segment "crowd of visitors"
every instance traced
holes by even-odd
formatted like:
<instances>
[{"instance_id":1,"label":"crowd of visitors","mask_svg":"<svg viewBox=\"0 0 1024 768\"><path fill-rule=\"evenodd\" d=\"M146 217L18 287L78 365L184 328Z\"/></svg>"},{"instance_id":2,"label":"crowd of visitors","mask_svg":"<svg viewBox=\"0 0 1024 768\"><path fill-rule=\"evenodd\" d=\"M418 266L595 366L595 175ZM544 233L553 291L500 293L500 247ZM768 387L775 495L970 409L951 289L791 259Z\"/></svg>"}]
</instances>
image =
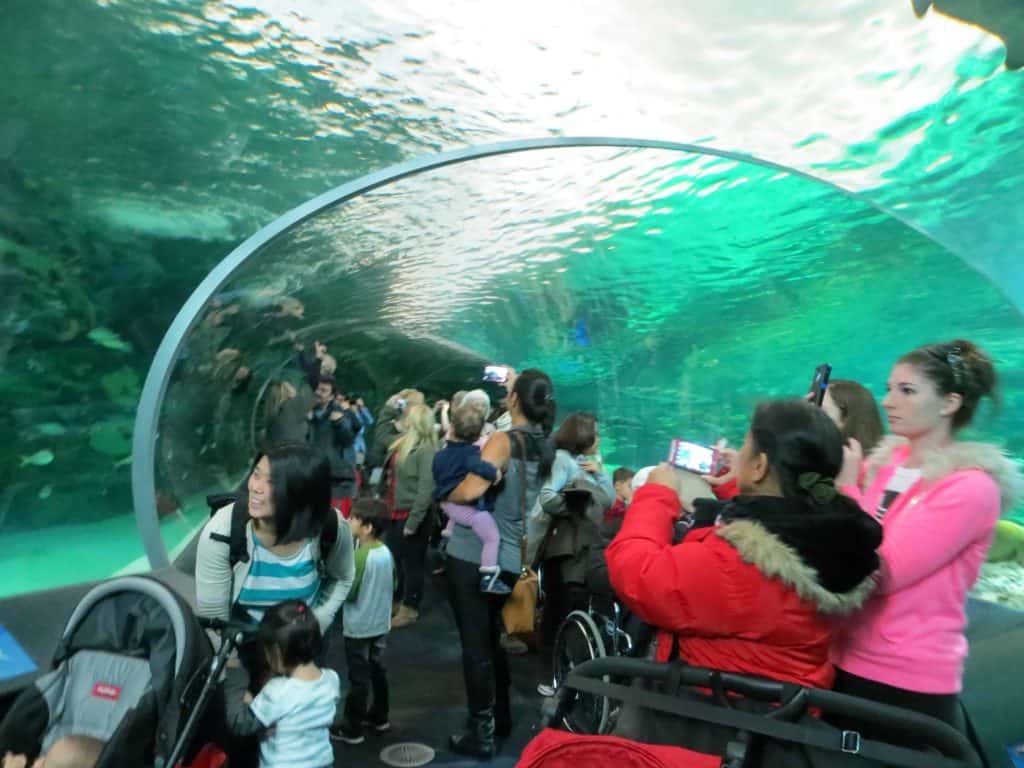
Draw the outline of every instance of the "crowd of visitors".
<instances>
[{"instance_id":1,"label":"crowd of visitors","mask_svg":"<svg viewBox=\"0 0 1024 768\"><path fill-rule=\"evenodd\" d=\"M885 436L878 405L863 384L838 378L829 384L820 408L803 397L759 403L738 451L716 445L717 466L702 476L667 464L637 469L604 465L598 416L584 411L558 417L554 382L541 370L511 371L500 389L459 392L429 408L422 393L407 388L387 398L374 418L360 398L339 392L333 363L322 344L300 359L305 382L268 387L266 441L239 496L216 511L200 536L196 574L199 614L259 622L260 633L241 648L225 682L225 705L239 752L272 766L285 749L308 765L330 765L328 736L352 744L390 727L388 683L384 660L388 633L417 623L431 541L443 553L446 594L460 638L467 726L448 740L452 752L488 760L512 728L503 609L522 574L541 570L545 611L536 636L543 651L567 614L598 597L616 600L626 612L638 654L819 688L830 688L916 711L963 729L957 703L967 651L965 605L1001 513L1009 510L1019 481L1014 464L997 447L958 440L984 397L996 398L996 371L987 354L967 340L913 349L893 365L882 404L891 434ZM679 727L652 712L626 707L618 718L617 733L636 740L681 746L714 742L713 731ZM341 706L337 674L323 667L322 638L334 622L340 622L350 686ZM870 722L843 722L842 728L918 748L913 739ZM538 692L552 694L551 666L541 661Z\"/></svg>"}]
</instances>

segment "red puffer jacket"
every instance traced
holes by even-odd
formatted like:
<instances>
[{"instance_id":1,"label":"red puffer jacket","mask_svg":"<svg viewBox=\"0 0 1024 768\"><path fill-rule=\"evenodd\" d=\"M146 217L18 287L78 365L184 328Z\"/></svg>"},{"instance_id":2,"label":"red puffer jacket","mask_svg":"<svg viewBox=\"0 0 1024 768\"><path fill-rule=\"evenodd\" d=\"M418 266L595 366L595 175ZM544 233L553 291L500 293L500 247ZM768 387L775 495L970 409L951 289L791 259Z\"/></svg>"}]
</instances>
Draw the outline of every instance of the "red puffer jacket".
<instances>
[{"instance_id":1,"label":"red puffer jacket","mask_svg":"<svg viewBox=\"0 0 1024 768\"><path fill-rule=\"evenodd\" d=\"M673 489L652 483L637 490L621 530L606 552L610 578L617 595L628 607L659 630L657 660L668 660L675 642L679 657L690 664L734 672L753 674L809 686L831 688L835 672L828 659L834 617L856 610L866 599L875 584L870 576L850 592L839 595L819 585L816 572L793 550L752 519L736 520L721 526L692 530L680 544L672 546L673 523L679 518L681 506Z\"/></svg>"}]
</instances>

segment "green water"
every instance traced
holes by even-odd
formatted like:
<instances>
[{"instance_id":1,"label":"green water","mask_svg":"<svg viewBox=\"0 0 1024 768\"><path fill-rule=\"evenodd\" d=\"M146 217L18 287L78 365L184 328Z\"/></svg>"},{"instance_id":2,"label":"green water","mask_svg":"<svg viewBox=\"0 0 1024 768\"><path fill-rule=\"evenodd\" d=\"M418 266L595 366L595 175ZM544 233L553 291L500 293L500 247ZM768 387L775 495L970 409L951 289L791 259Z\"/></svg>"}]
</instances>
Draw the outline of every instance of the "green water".
<instances>
[{"instance_id":1,"label":"green water","mask_svg":"<svg viewBox=\"0 0 1024 768\"><path fill-rule=\"evenodd\" d=\"M1024 457L1022 319L1024 202L1024 73L1005 71L998 43L976 30L878 0L849 4L840 18L810 2L774 3L770 12L737 1L702 10L652 3L641 14L611 3L592 10L528 6L497 19L467 1L431 16L410 3L348 3L334 10L317 3L43 2L14 1L0 27L0 63L5 73L0 124L0 421L0 595L42 588L145 566L133 526L129 473L134 407L152 355L176 311L207 272L246 236L303 200L362 174L442 149L522 136L605 134L681 140L754 155L809 173L860 195L860 200L796 175L694 154L612 150L542 151L461 165L398 183L315 219L273 244L234 276L188 341L165 402L158 443L158 490L169 502L162 523L168 547L178 545L204 516L201 494L234 483L249 456L262 384L281 373L294 340L324 339L341 362L342 383L375 399L409 383L440 394L469 383L485 359L545 368L555 380L561 408L599 411L608 461L639 466L661 458L671 437L740 439L752 404L763 395L799 392L822 360L881 393L891 360L918 343L958 336L973 338L997 358L1005 394L1000 412L984 411L974 433ZM255 371L249 386L238 392L229 381L239 364Z\"/></svg>"}]
</instances>

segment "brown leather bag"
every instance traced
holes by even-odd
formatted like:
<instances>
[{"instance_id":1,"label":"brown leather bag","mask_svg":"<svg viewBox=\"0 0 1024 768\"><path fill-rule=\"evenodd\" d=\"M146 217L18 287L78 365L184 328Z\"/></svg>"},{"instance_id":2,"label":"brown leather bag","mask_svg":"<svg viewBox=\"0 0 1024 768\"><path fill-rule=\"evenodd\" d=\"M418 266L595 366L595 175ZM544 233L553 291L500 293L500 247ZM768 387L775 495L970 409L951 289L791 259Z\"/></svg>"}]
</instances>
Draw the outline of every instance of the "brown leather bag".
<instances>
[{"instance_id":1,"label":"brown leather bag","mask_svg":"<svg viewBox=\"0 0 1024 768\"><path fill-rule=\"evenodd\" d=\"M502 619L507 634L533 639L536 633L539 580L535 571L526 564L526 538L524 534L521 544L521 570L520 577L502 608ZM526 485L528 477L525 459L525 444L522 435L513 430L508 433L515 438L520 448L519 470L520 480L520 507L525 526L526 513Z\"/></svg>"}]
</instances>

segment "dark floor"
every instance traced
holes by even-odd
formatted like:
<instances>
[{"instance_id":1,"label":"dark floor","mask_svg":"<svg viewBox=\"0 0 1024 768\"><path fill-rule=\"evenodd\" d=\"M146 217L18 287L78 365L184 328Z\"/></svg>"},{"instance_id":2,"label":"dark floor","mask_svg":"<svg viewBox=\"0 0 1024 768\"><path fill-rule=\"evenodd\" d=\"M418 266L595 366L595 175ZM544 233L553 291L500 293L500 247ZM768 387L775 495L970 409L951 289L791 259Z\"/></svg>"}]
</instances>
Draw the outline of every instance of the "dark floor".
<instances>
[{"instance_id":1,"label":"dark floor","mask_svg":"<svg viewBox=\"0 0 1024 768\"><path fill-rule=\"evenodd\" d=\"M385 734L367 733L365 743L354 746L335 741L336 766L384 766L378 755L388 745L403 742L418 742L430 746L438 753L431 765L468 766L484 765L500 768L513 767L524 747L537 731L542 700L535 690L540 678L540 660L536 653L509 657L512 679L513 734L500 746L498 756L486 763L453 754L447 750L448 735L460 731L467 713L458 636L451 611L443 596L444 577L436 577L427 586L419 622L391 632L385 657L391 694L391 731ZM347 685L341 638L332 637L329 658L342 679L343 693Z\"/></svg>"}]
</instances>

